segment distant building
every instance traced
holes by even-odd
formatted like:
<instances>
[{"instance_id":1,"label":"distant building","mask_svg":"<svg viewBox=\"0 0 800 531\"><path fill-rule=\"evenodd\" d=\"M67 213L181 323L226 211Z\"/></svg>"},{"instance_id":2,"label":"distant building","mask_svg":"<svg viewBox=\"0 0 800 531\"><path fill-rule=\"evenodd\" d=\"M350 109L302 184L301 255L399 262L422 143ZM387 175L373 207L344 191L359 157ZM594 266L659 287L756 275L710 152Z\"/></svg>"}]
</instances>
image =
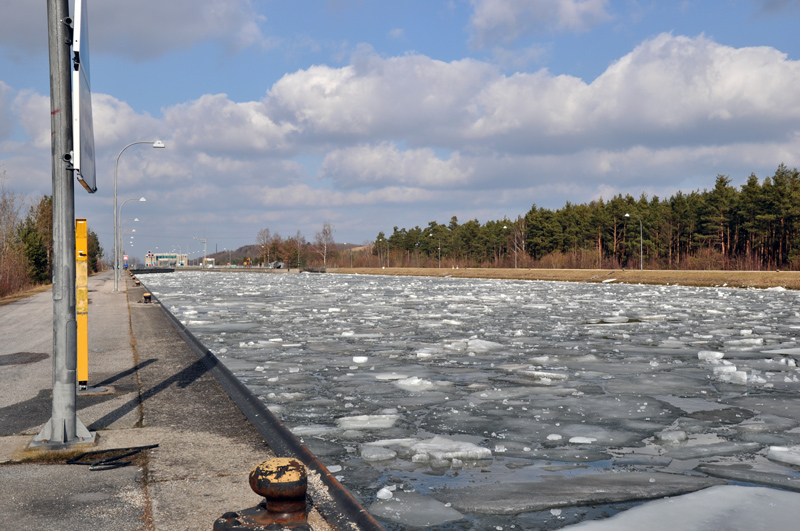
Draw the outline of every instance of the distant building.
<instances>
[{"instance_id":1,"label":"distant building","mask_svg":"<svg viewBox=\"0 0 800 531\"><path fill-rule=\"evenodd\" d=\"M166 268L183 267L188 264L188 258L186 254L172 253L153 253L149 250L145 256L145 267Z\"/></svg>"}]
</instances>

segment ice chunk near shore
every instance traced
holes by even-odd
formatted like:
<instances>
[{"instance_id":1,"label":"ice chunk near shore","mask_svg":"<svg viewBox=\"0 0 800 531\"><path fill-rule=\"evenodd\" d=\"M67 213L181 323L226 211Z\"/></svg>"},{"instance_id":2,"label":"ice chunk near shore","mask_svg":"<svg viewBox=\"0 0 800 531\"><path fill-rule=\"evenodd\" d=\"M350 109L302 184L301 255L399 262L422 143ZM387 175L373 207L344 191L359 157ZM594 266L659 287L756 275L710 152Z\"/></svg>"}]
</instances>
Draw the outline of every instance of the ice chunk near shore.
<instances>
[{"instance_id":1,"label":"ice chunk near shore","mask_svg":"<svg viewBox=\"0 0 800 531\"><path fill-rule=\"evenodd\" d=\"M349 417L336 418L336 422L339 427L346 430L357 430L384 429L392 427L399 418L397 414L380 414L376 415L360 415Z\"/></svg>"},{"instance_id":2,"label":"ice chunk near shore","mask_svg":"<svg viewBox=\"0 0 800 531\"><path fill-rule=\"evenodd\" d=\"M477 339L470 339L468 342L468 350L476 352L486 352L503 348L502 344L485 340Z\"/></svg>"},{"instance_id":3,"label":"ice chunk near shore","mask_svg":"<svg viewBox=\"0 0 800 531\"><path fill-rule=\"evenodd\" d=\"M712 487L701 491L670 498L648 502L604 520L584 522L563 528L568 530L609 531L644 529L651 531L706 531L710 529L724 529L734 531L749 531L755 529L795 529L800 515L800 494L781 490L759 487L725 486Z\"/></svg>"},{"instance_id":4,"label":"ice chunk near shore","mask_svg":"<svg viewBox=\"0 0 800 531\"><path fill-rule=\"evenodd\" d=\"M768 449L767 458L770 460L789 465L800 466L800 446L787 447L777 446L773 446Z\"/></svg>"},{"instance_id":5,"label":"ice chunk near shore","mask_svg":"<svg viewBox=\"0 0 800 531\"><path fill-rule=\"evenodd\" d=\"M377 446L363 446L361 449L361 457L364 461L371 462L375 462L388 461L393 459L398 455L395 451L388 448Z\"/></svg>"},{"instance_id":6,"label":"ice chunk near shore","mask_svg":"<svg viewBox=\"0 0 800 531\"><path fill-rule=\"evenodd\" d=\"M415 376L393 382L397 387L410 392L423 392L432 389L435 385L432 381L424 379Z\"/></svg>"},{"instance_id":7,"label":"ice chunk near shore","mask_svg":"<svg viewBox=\"0 0 800 531\"><path fill-rule=\"evenodd\" d=\"M451 503L453 507L464 512L487 514L519 514L556 508L586 505L597 505L674 496L724 483L718 479L657 472L622 472L613 474L587 474L573 477L531 482L503 482L488 488L484 485L477 485L460 488L444 488L433 494L439 501ZM639 527L619 527L614 529L651 529L647 526ZM671 529L682 529L678 526Z\"/></svg>"},{"instance_id":8,"label":"ice chunk near shore","mask_svg":"<svg viewBox=\"0 0 800 531\"><path fill-rule=\"evenodd\" d=\"M597 439L596 438L580 436L576 436L569 439L569 443L574 444L591 444L597 441Z\"/></svg>"},{"instance_id":9,"label":"ice chunk near shore","mask_svg":"<svg viewBox=\"0 0 800 531\"><path fill-rule=\"evenodd\" d=\"M419 442L411 445L412 451L417 455L427 455L429 459L449 460L458 459L465 461L472 461L492 458L492 453L490 449L478 446L472 443L453 440L442 436L436 436L431 439Z\"/></svg>"},{"instance_id":10,"label":"ice chunk near shore","mask_svg":"<svg viewBox=\"0 0 800 531\"><path fill-rule=\"evenodd\" d=\"M380 499L369 507L369 512L378 518L382 518L408 526L423 528L442 525L446 523L464 518L463 514L443 503L414 491L410 492L400 491L395 491L390 499Z\"/></svg>"},{"instance_id":11,"label":"ice chunk near shore","mask_svg":"<svg viewBox=\"0 0 800 531\"><path fill-rule=\"evenodd\" d=\"M718 364L720 360L722 360L724 356L724 352L706 351L699 351L698 354L698 359L703 362L711 364Z\"/></svg>"}]
</instances>

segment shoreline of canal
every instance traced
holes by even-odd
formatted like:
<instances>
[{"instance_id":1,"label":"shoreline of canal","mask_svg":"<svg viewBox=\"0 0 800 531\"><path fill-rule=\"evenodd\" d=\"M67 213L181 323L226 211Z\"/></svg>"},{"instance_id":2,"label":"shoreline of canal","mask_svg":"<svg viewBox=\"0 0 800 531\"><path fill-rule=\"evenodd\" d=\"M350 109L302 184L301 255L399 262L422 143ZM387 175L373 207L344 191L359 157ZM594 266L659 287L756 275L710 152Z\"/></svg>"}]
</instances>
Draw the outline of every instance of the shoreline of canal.
<instances>
[{"instance_id":1,"label":"shoreline of canal","mask_svg":"<svg viewBox=\"0 0 800 531\"><path fill-rule=\"evenodd\" d=\"M619 283L634 284L745 288L782 288L800 291L800 271L736 271L704 270L640 270L618 269L513 269L491 268L351 268L328 268L327 273L348 274L466 278L581 282L588 283Z\"/></svg>"}]
</instances>

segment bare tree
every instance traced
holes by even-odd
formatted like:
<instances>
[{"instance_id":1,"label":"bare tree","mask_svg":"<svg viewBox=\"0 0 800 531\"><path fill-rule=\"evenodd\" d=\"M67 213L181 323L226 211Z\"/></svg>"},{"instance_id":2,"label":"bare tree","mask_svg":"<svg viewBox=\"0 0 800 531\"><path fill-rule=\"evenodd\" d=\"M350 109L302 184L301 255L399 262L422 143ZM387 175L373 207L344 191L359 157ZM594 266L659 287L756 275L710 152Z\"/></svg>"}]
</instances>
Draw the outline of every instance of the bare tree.
<instances>
[{"instance_id":1,"label":"bare tree","mask_svg":"<svg viewBox=\"0 0 800 531\"><path fill-rule=\"evenodd\" d=\"M517 256L518 252L521 252L523 256L527 256L525 251L526 247L525 244L527 232L527 219L519 215L513 226L513 248L515 257L514 258L514 267L517 268Z\"/></svg>"},{"instance_id":2,"label":"bare tree","mask_svg":"<svg viewBox=\"0 0 800 531\"><path fill-rule=\"evenodd\" d=\"M327 257L330 250L334 249L335 245L333 234L334 230L332 224L326 221L323 225L321 231L315 234L315 249L322 258L323 262L323 268L327 268Z\"/></svg>"},{"instance_id":3,"label":"bare tree","mask_svg":"<svg viewBox=\"0 0 800 531\"><path fill-rule=\"evenodd\" d=\"M18 228L22 220L20 214L24 205L24 199L5 187L5 170L0 170L0 296L11 294L24 288L28 283L24 254L22 246L17 237Z\"/></svg>"},{"instance_id":4,"label":"bare tree","mask_svg":"<svg viewBox=\"0 0 800 531\"><path fill-rule=\"evenodd\" d=\"M305 238L298 229L295 236L292 240L295 246L294 250L295 256L290 258L290 262L294 262L296 260L298 270L301 266L301 259L302 249L306 242Z\"/></svg>"},{"instance_id":5,"label":"bare tree","mask_svg":"<svg viewBox=\"0 0 800 531\"><path fill-rule=\"evenodd\" d=\"M270 261L270 247L272 243L273 239L269 228L264 228L258 232L257 237L257 244L261 251L262 256L264 256L265 260L265 264L269 265Z\"/></svg>"}]
</instances>

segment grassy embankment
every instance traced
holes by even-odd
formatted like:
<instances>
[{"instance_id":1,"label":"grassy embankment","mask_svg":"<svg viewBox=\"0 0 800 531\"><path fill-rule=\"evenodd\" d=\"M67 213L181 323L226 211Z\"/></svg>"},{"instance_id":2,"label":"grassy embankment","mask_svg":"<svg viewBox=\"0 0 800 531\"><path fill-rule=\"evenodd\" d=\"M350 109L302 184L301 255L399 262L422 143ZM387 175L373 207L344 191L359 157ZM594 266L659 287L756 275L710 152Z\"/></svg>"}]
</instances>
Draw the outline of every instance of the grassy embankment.
<instances>
[{"instance_id":1,"label":"grassy embankment","mask_svg":"<svg viewBox=\"0 0 800 531\"><path fill-rule=\"evenodd\" d=\"M327 270L329 273L410 276L531 280L586 282L600 283L609 281L632 284L645 284L697 286L723 286L743 288L759 288L782 287L795 290L800 289L800 272L792 271L723 271L689 270L609 270L587 269L517 269L473 268L456 269L421 268L340 268Z\"/></svg>"}]
</instances>

